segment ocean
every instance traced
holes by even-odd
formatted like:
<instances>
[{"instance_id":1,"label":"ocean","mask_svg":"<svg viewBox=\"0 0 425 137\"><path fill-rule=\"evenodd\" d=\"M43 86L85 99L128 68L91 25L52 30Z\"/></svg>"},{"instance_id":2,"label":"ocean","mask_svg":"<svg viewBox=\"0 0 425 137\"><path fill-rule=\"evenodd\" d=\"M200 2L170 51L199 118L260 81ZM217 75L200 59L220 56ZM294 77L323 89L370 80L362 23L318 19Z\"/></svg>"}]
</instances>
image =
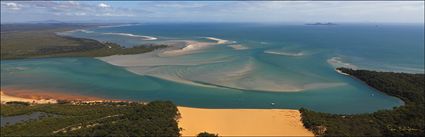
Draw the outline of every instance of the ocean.
<instances>
[{"instance_id":1,"label":"ocean","mask_svg":"<svg viewBox=\"0 0 425 137\"><path fill-rule=\"evenodd\" d=\"M116 99L125 99L137 101L170 100L179 105L192 107L213 108L271 108L298 109L302 107L322 112L351 114L356 113L367 113L403 105L401 100L382 93L351 77L336 72L335 67L414 73L424 73L424 26L411 24L342 24L329 26L284 24L224 23L186 23L174 24L149 23L135 25L105 26L83 30L77 30L57 33L63 35L113 42L129 47L150 43L175 45L174 47L136 55L124 55L96 58L49 58L41 59L9 60L1 62L1 87L53 91Z\"/></svg>"}]
</instances>

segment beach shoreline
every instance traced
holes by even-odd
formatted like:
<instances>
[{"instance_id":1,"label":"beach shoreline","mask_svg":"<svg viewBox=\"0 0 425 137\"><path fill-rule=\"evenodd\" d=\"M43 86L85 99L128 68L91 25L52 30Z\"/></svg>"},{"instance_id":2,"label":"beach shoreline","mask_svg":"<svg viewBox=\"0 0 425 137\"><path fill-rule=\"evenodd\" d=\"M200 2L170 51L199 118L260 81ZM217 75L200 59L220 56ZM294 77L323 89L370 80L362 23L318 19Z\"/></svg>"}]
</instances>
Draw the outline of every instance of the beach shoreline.
<instances>
[{"instance_id":1,"label":"beach shoreline","mask_svg":"<svg viewBox=\"0 0 425 137\"><path fill-rule=\"evenodd\" d=\"M24 102L36 104L44 104L57 103L57 100L51 99L37 99L25 98L14 96L13 96L3 93L3 91L0 91L1 100L1 104L6 104L8 102Z\"/></svg>"},{"instance_id":2,"label":"beach shoreline","mask_svg":"<svg viewBox=\"0 0 425 137\"><path fill-rule=\"evenodd\" d=\"M340 70L339 71L336 67L335 71L340 74L348 76L350 76L350 74L345 73Z\"/></svg>"},{"instance_id":3,"label":"beach shoreline","mask_svg":"<svg viewBox=\"0 0 425 137\"><path fill-rule=\"evenodd\" d=\"M302 123L300 111L291 109L220 109L196 108L181 106L177 106L181 116L178 121L179 127L183 129L181 132L182 136L195 136L202 132L218 133L221 136L314 136L314 134L305 128ZM40 92L32 92L28 90L20 91L17 90L13 91L2 89L1 92L1 103L4 104L15 101L21 102L25 102L33 104L53 104L58 103L59 100L69 100L69 101L86 103L95 102L112 102L118 100L111 100L94 97L91 97L79 95L72 95L64 93ZM125 102L129 102L131 101L120 100Z\"/></svg>"},{"instance_id":4,"label":"beach shoreline","mask_svg":"<svg viewBox=\"0 0 425 137\"><path fill-rule=\"evenodd\" d=\"M4 104L8 102L12 102L14 101L21 102L25 102L33 104L52 104L57 103L60 101L81 102L109 102L124 101L122 100L115 100L96 97L91 96L87 96L76 94L65 93L49 91L40 91L24 89L10 88L1 88L0 93L1 91L1 103Z\"/></svg>"}]
</instances>

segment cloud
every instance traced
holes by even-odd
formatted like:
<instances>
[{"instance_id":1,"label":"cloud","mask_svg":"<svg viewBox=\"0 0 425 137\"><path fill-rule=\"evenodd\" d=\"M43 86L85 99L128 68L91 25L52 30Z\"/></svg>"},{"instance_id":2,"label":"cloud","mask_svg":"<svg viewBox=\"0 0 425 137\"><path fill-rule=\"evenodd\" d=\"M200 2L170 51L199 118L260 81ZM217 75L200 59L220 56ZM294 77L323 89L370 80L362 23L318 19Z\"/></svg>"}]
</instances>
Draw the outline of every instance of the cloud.
<instances>
[{"instance_id":1,"label":"cloud","mask_svg":"<svg viewBox=\"0 0 425 137\"><path fill-rule=\"evenodd\" d=\"M203 2L187 1L142 1L138 2L138 5L143 7L146 8L157 8L161 9L166 8L177 9L181 9L198 8L207 6L211 3L207 2Z\"/></svg>"},{"instance_id":2,"label":"cloud","mask_svg":"<svg viewBox=\"0 0 425 137\"><path fill-rule=\"evenodd\" d=\"M179 9L192 8L200 8L206 6L205 4L197 3L172 3L166 2L168 3L161 2L159 3L154 5L155 7L164 8L175 8Z\"/></svg>"},{"instance_id":3,"label":"cloud","mask_svg":"<svg viewBox=\"0 0 425 137\"><path fill-rule=\"evenodd\" d=\"M111 6L107 4L103 3L98 4L98 7L103 8L110 8Z\"/></svg>"},{"instance_id":4,"label":"cloud","mask_svg":"<svg viewBox=\"0 0 425 137\"><path fill-rule=\"evenodd\" d=\"M54 15L59 16L87 16L87 13L83 12L76 12L74 13L54 13Z\"/></svg>"},{"instance_id":5,"label":"cloud","mask_svg":"<svg viewBox=\"0 0 425 137\"><path fill-rule=\"evenodd\" d=\"M391 2L387 1L150 1L136 2L132 1L120 2L70 1L11 1L5 2L1 2L2 19L15 20L21 20L28 19L24 17L43 18L39 20L68 18L69 20L76 19L85 20L97 19L120 20L127 19L143 21L172 21L180 21L225 22L322 22L320 21L338 22L424 22L424 2L418 2L410 1L406 2L398 1ZM22 16L22 19L16 18ZM129 17L138 17L136 18L127 18Z\"/></svg>"},{"instance_id":6,"label":"cloud","mask_svg":"<svg viewBox=\"0 0 425 137\"><path fill-rule=\"evenodd\" d=\"M22 5L12 2L2 2L1 5L1 7L12 10L20 10L22 7Z\"/></svg>"},{"instance_id":7,"label":"cloud","mask_svg":"<svg viewBox=\"0 0 425 137\"><path fill-rule=\"evenodd\" d=\"M136 16L134 14L130 14L120 13L102 13L100 14L95 14L95 16L108 17L131 17Z\"/></svg>"},{"instance_id":8,"label":"cloud","mask_svg":"<svg viewBox=\"0 0 425 137\"><path fill-rule=\"evenodd\" d=\"M342 22L424 22L424 2L404 2L396 1L392 2L360 1L299 1L247 1L241 2L221 2L222 4L217 6L216 10L204 10L203 14L211 17L215 17L215 20L225 20L252 21L260 20L263 22L314 22L319 21ZM196 13L192 12L192 16Z\"/></svg>"},{"instance_id":9,"label":"cloud","mask_svg":"<svg viewBox=\"0 0 425 137\"><path fill-rule=\"evenodd\" d=\"M6 2L1 1L2 8L2 12L4 11L3 8L9 10L18 10L25 6L25 10L20 11L23 14L45 14L45 16L53 15L54 16L84 16L91 17L89 16L96 17L104 16L113 17L125 17L136 16L142 13L146 13L148 12L143 10L137 9L132 9L124 7L114 7L109 4L103 3L86 2L70 1L28 1Z\"/></svg>"}]
</instances>

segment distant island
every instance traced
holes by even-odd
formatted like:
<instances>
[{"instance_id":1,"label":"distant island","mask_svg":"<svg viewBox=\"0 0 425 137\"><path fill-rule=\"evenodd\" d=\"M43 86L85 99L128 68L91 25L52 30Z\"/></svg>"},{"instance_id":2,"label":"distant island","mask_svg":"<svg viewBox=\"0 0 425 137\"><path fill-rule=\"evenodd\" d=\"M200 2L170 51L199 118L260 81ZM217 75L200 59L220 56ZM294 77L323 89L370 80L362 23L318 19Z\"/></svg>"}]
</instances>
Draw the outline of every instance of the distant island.
<instances>
[{"instance_id":1,"label":"distant island","mask_svg":"<svg viewBox=\"0 0 425 137\"><path fill-rule=\"evenodd\" d=\"M304 25L314 25L327 26L337 25L339 24L329 22L325 23L318 22L314 23L308 23Z\"/></svg>"}]
</instances>

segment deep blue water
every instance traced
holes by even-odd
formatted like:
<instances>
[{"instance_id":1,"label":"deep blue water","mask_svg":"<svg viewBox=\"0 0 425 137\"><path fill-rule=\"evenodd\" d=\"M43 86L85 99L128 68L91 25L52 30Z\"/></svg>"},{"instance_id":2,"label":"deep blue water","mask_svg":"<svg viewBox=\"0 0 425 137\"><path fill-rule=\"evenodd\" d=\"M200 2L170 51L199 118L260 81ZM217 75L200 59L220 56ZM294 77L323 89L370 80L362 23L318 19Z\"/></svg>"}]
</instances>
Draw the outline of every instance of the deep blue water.
<instances>
[{"instance_id":1,"label":"deep blue water","mask_svg":"<svg viewBox=\"0 0 425 137\"><path fill-rule=\"evenodd\" d=\"M336 72L334 68L338 66L386 71L396 71L414 73L424 73L424 25L390 25L344 24L332 26L281 25L276 24L143 24L132 26L110 27L95 28L83 31L64 32L63 35L96 39L102 41L112 41L128 47L148 43L179 43L190 40L190 44L195 46L194 50L167 49L139 55L119 56L94 59L90 58L60 58L1 61L1 88L14 88L66 92L117 99L125 99L146 101L157 100L170 100L179 105L195 107L218 108L291 108L296 109L303 107L323 112L342 113L356 113L373 112L380 109L386 109L403 104L399 99L386 95L367 86L362 82ZM220 43L204 37L212 37L228 41ZM158 38L155 40L148 40L152 37Z\"/></svg>"}]
</instances>

